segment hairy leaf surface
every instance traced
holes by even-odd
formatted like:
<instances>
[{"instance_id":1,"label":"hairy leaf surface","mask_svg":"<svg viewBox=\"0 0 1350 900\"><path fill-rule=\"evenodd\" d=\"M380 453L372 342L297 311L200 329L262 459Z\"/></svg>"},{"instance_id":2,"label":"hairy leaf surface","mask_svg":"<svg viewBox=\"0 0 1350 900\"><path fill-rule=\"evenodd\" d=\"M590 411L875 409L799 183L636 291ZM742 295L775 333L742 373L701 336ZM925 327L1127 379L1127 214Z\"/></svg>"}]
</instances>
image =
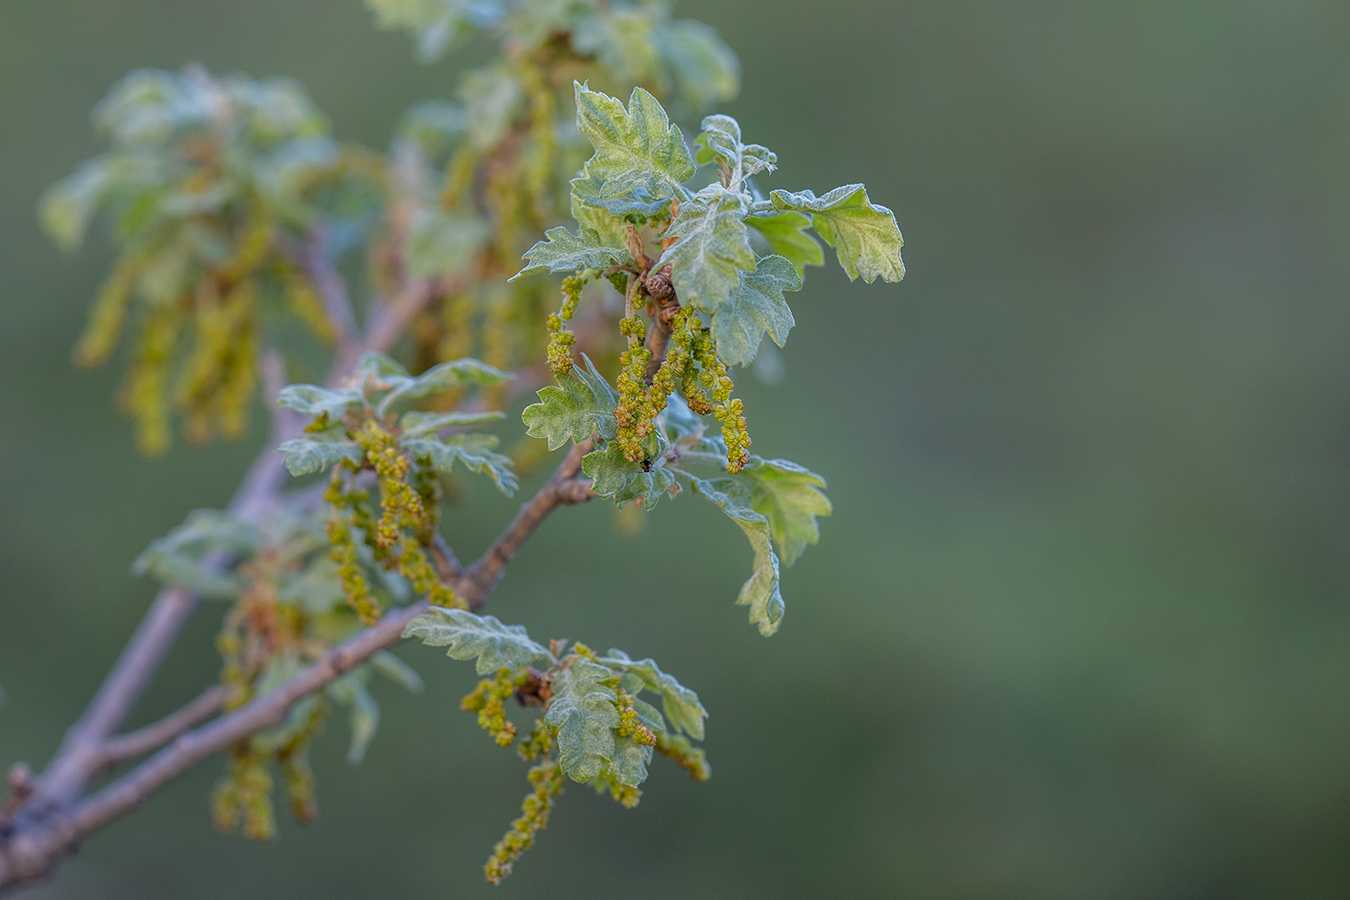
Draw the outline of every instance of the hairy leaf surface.
<instances>
[{"instance_id":1,"label":"hairy leaf surface","mask_svg":"<svg viewBox=\"0 0 1350 900\"><path fill-rule=\"evenodd\" d=\"M518 488L518 481L511 467L511 459L492 450L499 442L494 435L468 433L440 439L420 438L403 440L399 443L413 458L426 459L436 470L449 474L457 462L475 472L489 476L501 492L509 496Z\"/></svg>"},{"instance_id":2,"label":"hairy leaf surface","mask_svg":"<svg viewBox=\"0 0 1350 900\"><path fill-rule=\"evenodd\" d=\"M665 236L678 238L661 256L657 265L672 265L672 281L681 302L711 313L719 309L739 283L741 272L754 272L756 261L744 220L749 208L746 196L738 191L729 191L718 183L702 188L691 200L682 203Z\"/></svg>"},{"instance_id":3,"label":"hairy leaf surface","mask_svg":"<svg viewBox=\"0 0 1350 900\"><path fill-rule=\"evenodd\" d=\"M829 516L832 510L831 503L821 490L827 485L822 477L791 461L780 459L755 459L740 474L752 484L751 507L768 518L771 532L784 566L792 566L807 546L817 543L820 535L816 516Z\"/></svg>"},{"instance_id":4,"label":"hairy leaf surface","mask_svg":"<svg viewBox=\"0 0 1350 900\"><path fill-rule=\"evenodd\" d=\"M550 685L553 694L544 717L546 723L558 728L557 745L560 765L568 776L579 782L586 782L607 769L615 755L615 731L621 722L616 706L617 694L602 682L614 676L610 669L582 657L578 657L552 674Z\"/></svg>"},{"instance_id":5,"label":"hairy leaf surface","mask_svg":"<svg viewBox=\"0 0 1350 900\"><path fill-rule=\"evenodd\" d=\"M732 117L718 114L705 117L701 124L702 131L696 139L699 149L696 160L700 165L720 160L730 176L728 189L739 190L745 180L760 172L772 172L776 167L776 154L759 144L743 144L739 123Z\"/></svg>"},{"instance_id":6,"label":"hairy leaf surface","mask_svg":"<svg viewBox=\"0 0 1350 900\"><path fill-rule=\"evenodd\" d=\"M653 197L679 197L687 194L681 185L695 174L696 168L678 126L671 124L665 111L651 94L640 88L634 88L626 110L621 101L579 83L575 87L578 127L596 149L586 169L602 182L599 194L613 198L640 187Z\"/></svg>"},{"instance_id":7,"label":"hairy leaf surface","mask_svg":"<svg viewBox=\"0 0 1350 900\"><path fill-rule=\"evenodd\" d=\"M355 441L349 440L341 429L310 433L305 437L288 440L277 447L277 451L283 454L286 467L293 477L325 471L345 459L358 464L364 459L364 453Z\"/></svg>"},{"instance_id":8,"label":"hairy leaf surface","mask_svg":"<svg viewBox=\"0 0 1350 900\"><path fill-rule=\"evenodd\" d=\"M530 263L508 281L513 281L523 276L542 271L557 272L570 272L588 268L602 269L631 262L631 256L623 244L607 246L597 231L584 227L575 235L562 225L545 231L547 240L536 242L523 256Z\"/></svg>"},{"instance_id":9,"label":"hairy leaf surface","mask_svg":"<svg viewBox=\"0 0 1350 900\"><path fill-rule=\"evenodd\" d=\"M592 488L598 495L610 498L617 504L643 496L645 509L649 510L655 506L664 492L674 484L674 475L659 460L652 462L650 470L645 472L641 463L631 462L625 458L617 443L608 443L605 448L588 453L582 460L583 472L593 480Z\"/></svg>"},{"instance_id":10,"label":"hairy leaf surface","mask_svg":"<svg viewBox=\"0 0 1350 900\"><path fill-rule=\"evenodd\" d=\"M760 633L766 637L774 634L780 625L785 606L779 587L779 562L771 544L768 520L764 515L739 503L726 492L729 479L720 478L711 480L693 479L695 491L716 503L745 533L755 551L755 565L751 576L743 585L736 602L750 607L750 621L758 626Z\"/></svg>"},{"instance_id":11,"label":"hairy leaf surface","mask_svg":"<svg viewBox=\"0 0 1350 900\"><path fill-rule=\"evenodd\" d=\"M519 669L540 658L555 661L548 649L530 639L523 625L506 625L492 615L478 615L467 610L434 607L410 621L404 629L403 637L416 637L429 646L446 646L449 657L460 660L476 659L476 670L479 676L494 673L503 668Z\"/></svg>"},{"instance_id":12,"label":"hairy leaf surface","mask_svg":"<svg viewBox=\"0 0 1350 900\"><path fill-rule=\"evenodd\" d=\"M633 660L621 650L610 648L607 656L599 658L600 662L615 669L621 669L636 675L646 687L662 695L664 713L676 730L682 729L692 737L699 740L704 739L704 720L709 715L695 692L679 683L674 677L662 671L653 659Z\"/></svg>"},{"instance_id":13,"label":"hairy leaf surface","mask_svg":"<svg viewBox=\"0 0 1350 900\"><path fill-rule=\"evenodd\" d=\"M804 270L806 265L821 266L824 261L823 251L818 241L804 230L811 225L810 217L792 209L769 215L753 215L745 221L764 237L773 253L790 260L800 277L804 277Z\"/></svg>"},{"instance_id":14,"label":"hairy leaf surface","mask_svg":"<svg viewBox=\"0 0 1350 900\"><path fill-rule=\"evenodd\" d=\"M861 275L868 284L880 276L884 281L897 282L903 278L904 270L901 254L903 240L892 211L886 207L872 204L862 184L840 186L817 198L812 191L791 192L776 190L770 193L771 206L780 211L790 209L810 213L815 229L828 244L836 249L839 262L852 280Z\"/></svg>"},{"instance_id":15,"label":"hairy leaf surface","mask_svg":"<svg viewBox=\"0 0 1350 900\"><path fill-rule=\"evenodd\" d=\"M598 433L602 438L613 439L616 433L614 410L618 402L618 394L598 372L589 358L582 354L583 365L574 365L570 371L557 377L557 385L546 386L537 391L540 401L527 407L521 415L530 437L547 438L549 451L562 447L568 440L579 443Z\"/></svg>"},{"instance_id":16,"label":"hairy leaf surface","mask_svg":"<svg viewBox=\"0 0 1350 900\"><path fill-rule=\"evenodd\" d=\"M765 332L778 346L782 347L795 321L783 293L800 289L801 280L791 262L781 256L769 256L759 259L754 273L741 272L738 285L712 316L711 331L721 357L730 365L748 365L755 357Z\"/></svg>"}]
</instances>

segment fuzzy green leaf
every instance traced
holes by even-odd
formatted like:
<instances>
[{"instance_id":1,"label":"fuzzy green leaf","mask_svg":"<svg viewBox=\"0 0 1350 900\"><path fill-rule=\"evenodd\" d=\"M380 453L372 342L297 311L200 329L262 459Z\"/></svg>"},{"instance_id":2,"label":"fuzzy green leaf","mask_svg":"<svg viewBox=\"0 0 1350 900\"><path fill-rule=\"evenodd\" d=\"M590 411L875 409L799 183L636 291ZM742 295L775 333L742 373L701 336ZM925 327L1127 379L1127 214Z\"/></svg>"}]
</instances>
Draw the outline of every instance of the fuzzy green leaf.
<instances>
[{"instance_id":1,"label":"fuzzy green leaf","mask_svg":"<svg viewBox=\"0 0 1350 900\"><path fill-rule=\"evenodd\" d=\"M462 426L480 424L505 418L505 414L499 411L488 411L474 412L464 411L430 412L413 411L404 414L400 420L400 427L403 438L416 438L433 434L443 428L455 426Z\"/></svg>"},{"instance_id":2,"label":"fuzzy green leaf","mask_svg":"<svg viewBox=\"0 0 1350 900\"><path fill-rule=\"evenodd\" d=\"M782 347L795 321L782 293L801 289L801 280L791 262L780 256L770 256L759 259L754 273L741 272L739 284L712 316L711 331L720 356L730 365L747 365L755 358L761 341L766 331L775 343Z\"/></svg>"},{"instance_id":3,"label":"fuzzy green leaf","mask_svg":"<svg viewBox=\"0 0 1350 900\"><path fill-rule=\"evenodd\" d=\"M683 197L688 193L680 185L695 174L696 169L679 127L671 124L663 108L651 94L640 88L634 88L626 110L621 101L577 83L575 89L578 129L588 138L595 149L595 154L587 164L587 170L602 182L599 193L612 198L641 187L653 198Z\"/></svg>"},{"instance_id":4,"label":"fuzzy green leaf","mask_svg":"<svg viewBox=\"0 0 1350 900\"><path fill-rule=\"evenodd\" d=\"M414 459L424 459L438 471L449 474L457 462L478 473L488 475L502 493L511 496L519 485L512 468L510 458L491 450L500 442L494 435L468 433L440 439L418 438L401 440L400 444Z\"/></svg>"},{"instance_id":5,"label":"fuzzy green leaf","mask_svg":"<svg viewBox=\"0 0 1350 900\"><path fill-rule=\"evenodd\" d=\"M737 286L742 272L754 272L757 259L749 244L749 236L744 220L749 208L746 196L738 191L730 191L716 183L703 188L693 199L682 203L665 236L678 238L661 256L657 266L671 264L673 283L681 302L710 313L717 311Z\"/></svg>"},{"instance_id":6,"label":"fuzzy green leaf","mask_svg":"<svg viewBox=\"0 0 1350 900\"><path fill-rule=\"evenodd\" d=\"M816 544L819 538L819 528L815 517L831 515L831 503L821 490L827 485L822 477L791 461L780 459L755 459L739 475L752 483L751 507L768 518L771 532L784 566L791 566L800 556L806 546Z\"/></svg>"},{"instance_id":7,"label":"fuzzy green leaf","mask_svg":"<svg viewBox=\"0 0 1350 900\"><path fill-rule=\"evenodd\" d=\"M621 721L616 706L617 694L603 683L614 676L610 669L582 657L575 657L572 662L552 673L550 684L552 695L543 720L559 729L557 739L559 764L567 775L578 782L586 782L607 769L614 758L616 746L615 732Z\"/></svg>"},{"instance_id":8,"label":"fuzzy green leaf","mask_svg":"<svg viewBox=\"0 0 1350 900\"><path fill-rule=\"evenodd\" d=\"M547 438L549 451L562 447L568 440L579 443L598 433L602 438L611 439L617 434L614 412L619 400L617 393L596 369L590 359L583 354L582 359L584 366L578 365L557 378L558 384L544 387L537 392L541 402L528 406L521 415L530 437Z\"/></svg>"},{"instance_id":9,"label":"fuzzy green leaf","mask_svg":"<svg viewBox=\"0 0 1350 900\"><path fill-rule=\"evenodd\" d=\"M743 584L736 603L750 607L750 621L757 625L762 636L770 636L777 631L785 610L785 605L779 589L779 562L771 544L769 524L766 516L741 504L724 490L735 483L728 477L710 480L692 479L695 491L716 503L745 533L755 551L755 565L751 577Z\"/></svg>"},{"instance_id":10,"label":"fuzzy green leaf","mask_svg":"<svg viewBox=\"0 0 1350 900\"><path fill-rule=\"evenodd\" d=\"M230 599L239 595L243 583L236 575L220 572L206 565L206 556L215 553L249 556L256 552L260 539L257 529L250 523L219 510L201 509L190 512L184 523L162 537L155 539L132 563L132 572L137 575L149 575L164 584L176 586L199 596L215 599Z\"/></svg>"},{"instance_id":11,"label":"fuzzy green leaf","mask_svg":"<svg viewBox=\"0 0 1350 900\"><path fill-rule=\"evenodd\" d=\"M347 439L344 431L337 429L329 431L315 432L305 437L288 440L277 447L277 451L284 454L286 468L294 477L324 471L345 460L360 464L364 457L363 451L354 441Z\"/></svg>"},{"instance_id":12,"label":"fuzzy green leaf","mask_svg":"<svg viewBox=\"0 0 1350 900\"><path fill-rule=\"evenodd\" d=\"M555 662L551 652L531 639L522 625L506 625L491 615L481 616L465 610L434 607L410 621L404 629L403 637L416 637L429 646L448 646L447 655L458 660L476 659L476 670L479 675L495 673L502 668L520 669L541 658Z\"/></svg>"},{"instance_id":13,"label":"fuzzy green leaf","mask_svg":"<svg viewBox=\"0 0 1350 900\"><path fill-rule=\"evenodd\" d=\"M469 385L496 385L511 379L511 375L476 359L466 357L435 365L416 377L402 376L392 373L382 378L389 391L379 401L376 408L381 413L387 412L398 403Z\"/></svg>"},{"instance_id":14,"label":"fuzzy green leaf","mask_svg":"<svg viewBox=\"0 0 1350 900\"><path fill-rule=\"evenodd\" d=\"M294 410L308 416L316 417L325 413L332 419L339 419L344 415L350 405L361 403L361 396L356 390L334 390L310 384L291 384L283 388L278 395L277 406Z\"/></svg>"},{"instance_id":15,"label":"fuzzy green leaf","mask_svg":"<svg viewBox=\"0 0 1350 900\"><path fill-rule=\"evenodd\" d=\"M675 82L676 92L687 108L697 115L715 104L733 99L740 91L740 68L736 55L709 25L694 20L680 20L669 23L663 30L657 43L663 60Z\"/></svg>"},{"instance_id":16,"label":"fuzzy green leaf","mask_svg":"<svg viewBox=\"0 0 1350 900\"><path fill-rule=\"evenodd\" d=\"M695 692L683 686L672 676L662 671L652 659L633 660L620 650L611 648L606 656L598 660L605 665L630 672L640 678L644 686L662 695L664 714L676 730L682 729L692 737L699 740L704 738L704 720L709 715Z\"/></svg>"},{"instance_id":17,"label":"fuzzy green leaf","mask_svg":"<svg viewBox=\"0 0 1350 900\"><path fill-rule=\"evenodd\" d=\"M330 683L326 689L327 696L335 702L349 707L349 721L351 736L347 760L350 765L356 765L362 762L378 730L380 719L380 709L367 687L365 681L366 672L361 668L343 676Z\"/></svg>"},{"instance_id":18,"label":"fuzzy green leaf","mask_svg":"<svg viewBox=\"0 0 1350 900\"><path fill-rule=\"evenodd\" d=\"M548 240L536 242L523 256L530 263L508 281L513 281L523 276L543 271L556 272L570 272L589 268L602 269L615 265L623 265L631 262L631 256L624 245L606 246L597 231L583 227L577 235L572 234L566 227L559 226L546 230L545 235Z\"/></svg>"},{"instance_id":19,"label":"fuzzy green leaf","mask_svg":"<svg viewBox=\"0 0 1350 900\"><path fill-rule=\"evenodd\" d=\"M732 117L718 114L705 117L701 122L702 133L695 139L700 148L696 157L698 164L707 164L719 158L731 176L728 189L738 190L745 180L760 172L772 172L776 167L777 155L762 145L742 143L740 124Z\"/></svg>"},{"instance_id":20,"label":"fuzzy green leaf","mask_svg":"<svg viewBox=\"0 0 1350 900\"><path fill-rule=\"evenodd\" d=\"M902 237L891 209L871 203L862 184L840 186L818 198L811 191L791 192L776 190L769 195L772 207L780 211L790 209L810 213L815 229L828 245L836 249L839 262L852 281L861 275L868 284L880 277L887 282L898 282L903 278L904 269L901 257Z\"/></svg>"},{"instance_id":21,"label":"fuzzy green leaf","mask_svg":"<svg viewBox=\"0 0 1350 900\"><path fill-rule=\"evenodd\" d=\"M593 451L582 458L582 471L593 480L592 489L596 494L613 499L616 505L640 496L644 497L644 508L649 510L655 506L661 497L674 483L674 475L658 460L652 461L650 471L644 471L641 464L628 461L617 444L609 442L604 449Z\"/></svg>"},{"instance_id":22,"label":"fuzzy green leaf","mask_svg":"<svg viewBox=\"0 0 1350 900\"><path fill-rule=\"evenodd\" d=\"M653 754L653 748L649 745L639 744L629 736L616 736L613 756L609 770L621 784L632 787L640 786L648 776L648 767Z\"/></svg>"},{"instance_id":23,"label":"fuzzy green leaf","mask_svg":"<svg viewBox=\"0 0 1350 900\"><path fill-rule=\"evenodd\" d=\"M821 266L824 261L823 251L818 241L803 230L811 226L811 220L804 214L793 209L769 215L753 215L745 221L764 237L773 253L783 257L792 262L800 278L804 275L804 268L808 265Z\"/></svg>"},{"instance_id":24,"label":"fuzzy green leaf","mask_svg":"<svg viewBox=\"0 0 1350 900\"><path fill-rule=\"evenodd\" d=\"M476 216L462 213L437 212L422 214L414 222L408 234L406 260L409 273L417 277L432 277L463 272L473 263L475 256L489 235L488 226Z\"/></svg>"}]
</instances>

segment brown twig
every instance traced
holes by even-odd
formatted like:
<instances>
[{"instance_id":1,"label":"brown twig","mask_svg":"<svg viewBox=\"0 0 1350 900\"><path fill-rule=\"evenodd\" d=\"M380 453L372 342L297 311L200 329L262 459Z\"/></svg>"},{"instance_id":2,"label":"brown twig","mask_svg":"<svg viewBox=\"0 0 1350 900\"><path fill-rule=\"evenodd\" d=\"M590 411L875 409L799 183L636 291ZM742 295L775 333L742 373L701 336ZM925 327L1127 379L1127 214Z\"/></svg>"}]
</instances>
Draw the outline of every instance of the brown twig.
<instances>
[{"instance_id":1,"label":"brown twig","mask_svg":"<svg viewBox=\"0 0 1350 900\"><path fill-rule=\"evenodd\" d=\"M186 705L156 722L130 733L109 739L101 747L102 766L107 766L148 753L168 743L182 733L196 726L219 710L230 692L224 685L213 685Z\"/></svg>"}]
</instances>

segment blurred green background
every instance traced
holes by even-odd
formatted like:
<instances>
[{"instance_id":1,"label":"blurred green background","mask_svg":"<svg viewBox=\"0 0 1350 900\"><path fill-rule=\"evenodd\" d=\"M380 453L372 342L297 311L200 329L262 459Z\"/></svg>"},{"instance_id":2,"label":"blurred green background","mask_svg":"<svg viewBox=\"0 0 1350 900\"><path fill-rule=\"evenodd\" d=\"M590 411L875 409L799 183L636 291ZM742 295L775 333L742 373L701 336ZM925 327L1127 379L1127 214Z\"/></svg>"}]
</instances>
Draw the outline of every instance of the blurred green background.
<instances>
[{"instance_id":1,"label":"blurred green background","mask_svg":"<svg viewBox=\"0 0 1350 900\"><path fill-rule=\"evenodd\" d=\"M456 706L473 674L429 649L401 649L429 680L420 699L385 687L383 730L358 771L344 765L345 730L335 721L317 753L321 822L262 847L213 834L205 798L221 767L213 760L95 838L35 898L619 897L1212 898L1350 897L1350 6L1330 0L1030 1L690 0L676 11L715 24L744 61L744 93L728 110L781 157L773 187L824 189L857 180L898 213L910 275L901 286L849 284L835 267L810 272L779 386L745 388L756 451L796 459L829 476L835 509L821 540L785 577L788 616L778 637L763 641L731 602L751 556L735 528L702 503L661 504L639 539L620 540L602 503L561 514L526 548L490 607L540 637L565 635L656 659L699 691L708 707L713 782L700 787L659 763L636 811L572 787L540 842L500 889L481 883L480 866L526 791L521 763L495 747ZM358 0L3 0L0 9L0 616L0 761L45 762L137 621L152 589L126 572L133 555L192 508L223 504L258 444L175 450L166 462L139 459L112 404L113 373L72 371L68 352L110 253L104 244L64 258L37 231L37 193L98 149L87 111L129 68L201 61L213 70L300 78L343 135L379 147L411 101L448 94L460 60L419 67L404 36L374 32ZM136 716L140 723L193 695L218 666L210 642L220 610L205 608ZM448 526L463 556L478 552L513 506L480 489Z\"/></svg>"}]
</instances>

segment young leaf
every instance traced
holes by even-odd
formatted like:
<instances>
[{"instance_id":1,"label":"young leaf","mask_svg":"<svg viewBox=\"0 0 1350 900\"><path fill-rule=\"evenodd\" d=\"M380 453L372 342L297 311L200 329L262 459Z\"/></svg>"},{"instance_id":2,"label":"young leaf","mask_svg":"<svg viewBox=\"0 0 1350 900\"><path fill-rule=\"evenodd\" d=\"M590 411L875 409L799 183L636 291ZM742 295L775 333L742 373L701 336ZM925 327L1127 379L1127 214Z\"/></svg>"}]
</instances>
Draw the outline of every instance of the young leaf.
<instances>
[{"instance_id":1,"label":"young leaf","mask_svg":"<svg viewBox=\"0 0 1350 900\"><path fill-rule=\"evenodd\" d=\"M714 480L693 479L694 490L718 505L745 533L755 551L755 565L751 577L743 584L736 603L750 607L750 621L758 626L760 633L766 637L774 634L780 625L785 608L779 587L779 561L771 545L768 521L764 515L742 505L720 488L727 486L728 479L719 478Z\"/></svg>"},{"instance_id":2,"label":"young leaf","mask_svg":"<svg viewBox=\"0 0 1350 900\"><path fill-rule=\"evenodd\" d=\"M430 395L466 385L495 385L511 379L511 375L476 359L465 357L436 365L414 378L392 374L384 379L391 389L377 404L377 410L382 413L388 411L397 403Z\"/></svg>"},{"instance_id":3,"label":"young leaf","mask_svg":"<svg viewBox=\"0 0 1350 900\"><path fill-rule=\"evenodd\" d=\"M743 145L739 123L734 118L724 115L711 115L704 118L701 124L702 131L695 141L700 147L696 159L699 164L707 164L719 158L731 177L727 188L738 191L745 180L762 171L772 172L776 167L777 156L767 148L757 144Z\"/></svg>"},{"instance_id":4,"label":"young leaf","mask_svg":"<svg viewBox=\"0 0 1350 900\"><path fill-rule=\"evenodd\" d=\"M818 241L803 230L811 225L811 221L806 215L794 210L786 210L769 215L753 215L746 220L747 224L756 229L767 241L773 253L788 259L793 265L800 277L804 277L804 269L806 265L823 266L824 256L823 251Z\"/></svg>"},{"instance_id":5,"label":"young leaf","mask_svg":"<svg viewBox=\"0 0 1350 900\"><path fill-rule=\"evenodd\" d=\"M316 417L325 413L332 419L340 419L346 412L349 405L361 403L361 395L355 390L334 390L310 384L291 384L282 389L277 398L277 406L294 410L304 415Z\"/></svg>"},{"instance_id":6,"label":"young leaf","mask_svg":"<svg viewBox=\"0 0 1350 900\"><path fill-rule=\"evenodd\" d=\"M427 460L432 467L447 474L451 472L454 464L458 462L475 472L488 475L502 493L510 496L518 486L517 478L512 471L510 458L492 451L499 441L495 436L476 433L450 436L444 439L420 438L401 440L400 445L414 458Z\"/></svg>"},{"instance_id":7,"label":"young leaf","mask_svg":"<svg viewBox=\"0 0 1350 900\"><path fill-rule=\"evenodd\" d=\"M363 761L371 742L377 733L380 720L380 708L365 684L366 671L358 669L339 678L327 685L326 692L335 703L349 706L349 720L351 736L347 760L350 765L357 765Z\"/></svg>"},{"instance_id":8,"label":"young leaf","mask_svg":"<svg viewBox=\"0 0 1350 900\"><path fill-rule=\"evenodd\" d=\"M749 244L748 232L744 221L749 205L745 195L715 183L702 189L690 200L681 202L679 212L666 232L666 236L678 238L661 256L657 265L671 265L673 283L681 302L711 313L723 304L739 282L741 272L754 272L756 257Z\"/></svg>"},{"instance_id":9,"label":"young leaf","mask_svg":"<svg viewBox=\"0 0 1350 900\"><path fill-rule=\"evenodd\" d=\"M820 535L816 516L829 516L832 510L831 503L822 491L827 484L822 477L791 461L780 459L763 460L756 457L740 474L752 483L751 507L768 518L771 532L784 566L791 566L800 556L806 546L817 543Z\"/></svg>"},{"instance_id":10,"label":"young leaf","mask_svg":"<svg viewBox=\"0 0 1350 900\"><path fill-rule=\"evenodd\" d=\"M403 637L418 637L428 646L448 646L447 655L460 660L476 658L476 670L479 675L495 673L502 668L519 669L542 657L551 663L556 661L549 651L529 638L524 626L504 624L492 615L480 616L466 610L434 607L410 621L404 629Z\"/></svg>"},{"instance_id":11,"label":"young leaf","mask_svg":"<svg viewBox=\"0 0 1350 900\"><path fill-rule=\"evenodd\" d=\"M790 261L780 256L770 256L759 259L754 273L741 272L739 284L712 316L711 331L720 356L730 365L747 365L754 359L765 331L780 348L795 322L791 311L783 296L783 292L801 289L801 279Z\"/></svg>"},{"instance_id":12,"label":"young leaf","mask_svg":"<svg viewBox=\"0 0 1350 900\"><path fill-rule=\"evenodd\" d=\"M643 507L649 510L655 506L664 492L674 483L674 475L658 459L652 462L649 471L644 471L642 464L631 462L625 458L621 449L616 443L608 443L604 449L593 451L582 458L582 471L593 480L592 489L598 495L611 498L617 505L640 496L644 497Z\"/></svg>"},{"instance_id":13,"label":"young leaf","mask_svg":"<svg viewBox=\"0 0 1350 900\"><path fill-rule=\"evenodd\" d=\"M371 657L370 664L373 669L386 677L402 686L408 691L415 694L421 693L424 687L422 679L414 669L398 657L388 651L379 651Z\"/></svg>"},{"instance_id":14,"label":"young leaf","mask_svg":"<svg viewBox=\"0 0 1350 900\"><path fill-rule=\"evenodd\" d=\"M489 410L476 412L466 411L430 412L412 411L404 414L400 419L400 428L403 438L413 438L431 435L443 428L479 424L501 419L505 417L503 412Z\"/></svg>"},{"instance_id":15,"label":"young leaf","mask_svg":"<svg viewBox=\"0 0 1350 900\"><path fill-rule=\"evenodd\" d=\"M409 232L406 254L406 261L409 273L417 277L431 277L462 272L470 265L489 234L488 226L477 217L462 213L447 213L438 211L419 216L414 222Z\"/></svg>"},{"instance_id":16,"label":"young leaf","mask_svg":"<svg viewBox=\"0 0 1350 900\"><path fill-rule=\"evenodd\" d=\"M587 164L587 170L602 181L599 194L606 197L615 197L641 187L652 197L682 197L688 194L680 185L695 174L696 169L679 127L671 124L664 110L652 95L640 88L633 89L627 110L619 100L576 83L577 126L595 148L595 154Z\"/></svg>"},{"instance_id":17,"label":"young leaf","mask_svg":"<svg viewBox=\"0 0 1350 900\"><path fill-rule=\"evenodd\" d=\"M640 786L648 776L648 767L653 754L653 748L649 745L639 744L630 736L616 736L613 754L609 770L621 784L632 787Z\"/></svg>"},{"instance_id":18,"label":"young leaf","mask_svg":"<svg viewBox=\"0 0 1350 900\"><path fill-rule=\"evenodd\" d=\"M543 719L547 724L558 728L557 744L560 764L564 772L575 781L587 782L605 770L614 758L616 748L614 731L621 723L615 704L618 698L613 690L602 683L614 675L608 668L581 657L575 657L571 663L553 672L549 684L553 693Z\"/></svg>"},{"instance_id":19,"label":"young leaf","mask_svg":"<svg viewBox=\"0 0 1350 900\"><path fill-rule=\"evenodd\" d=\"M365 454L354 441L347 439L343 430L336 430L315 432L306 437L288 440L277 447L277 451L284 454L286 468L294 477L324 471L344 460L360 464Z\"/></svg>"},{"instance_id":20,"label":"young leaf","mask_svg":"<svg viewBox=\"0 0 1350 900\"><path fill-rule=\"evenodd\" d=\"M545 235L548 240L536 242L523 256L530 263L507 281L513 281L525 275L543 271L555 272L574 271L589 268L603 269L613 265L621 265L631 262L631 255L623 245L605 246L596 230L583 227L577 235L573 235L566 227L559 226L546 230Z\"/></svg>"},{"instance_id":21,"label":"young leaf","mask_svg":"<svg viewBox=\"0 0 1350 900\"><path fill-rule=\"evenodd\" d=\"M695 692L683 686L672 676L662 671L652 659L632 660L623 651L611 648L606 657L601 657L598 661L614 669L622 669L637 676L647 688L662 694L664 714L676 730L682 729L692 737L699 740L704 738L704 720L709 716Z\"/></svg>"},{"instance_id":22,"label":"young leaf","mask_svg":"<svg viewBox=\"0 0 1350 900\"><path fill-rule=\"evenodd\" d=\"M771 191L770 198L773 208L781 211L790 209L810 213L815 229L830 246L835 248L841 265L852 280L861 275L868 284L880 277L887 282L898 282L903 278L904 270L901 254L903 240L893 214L887 207L871 204L863 184L853 184L839 187L818 198L809 190L795 193L779 190Z\"/></svg>"},{"instance_id":23,"label":"young leaf","mask_svg":"<svg viewBox=\"0 0 1350 900\"><path fill-rule=\"evenodd\" d=\"M740 91L740 72L738 58L712 28L701 22L690 20L680 20L667 24L656 44L674 80L677 92L686 106L696 115L714 104L733 99Z\"/></svg>"},{"instance_id":24,"label":"young leaf","mask_svg":"<svg viewBox=\"0 0 1350 900\"><path fill-rule=\"evenodd\" d=\"M540 401L527 407L521 415L530 437L547 438L549 451L556 449L570 440L578 444L597 433L603 438L612 439L616 434L615 409L618 403L618 394L598 372L589 358L583 355L584 368L578 365L557 378L558 384L544 387L537 391Z\"/></svg>"},{"instance_id":25,"label":"young leaf","mask_svg":"<svg viewBox=\"0 0 1350 900\"><path fill-rule=\"evenodd\" d=\"M492 5L478 0L366 0L366 5L376 17L377 26L385 30L404 29L414 32L417 37L417 56L424 62L433 61L441 56L446 50L474 28L488 23L495 17Z\"/></svg>"}]
</instances>

